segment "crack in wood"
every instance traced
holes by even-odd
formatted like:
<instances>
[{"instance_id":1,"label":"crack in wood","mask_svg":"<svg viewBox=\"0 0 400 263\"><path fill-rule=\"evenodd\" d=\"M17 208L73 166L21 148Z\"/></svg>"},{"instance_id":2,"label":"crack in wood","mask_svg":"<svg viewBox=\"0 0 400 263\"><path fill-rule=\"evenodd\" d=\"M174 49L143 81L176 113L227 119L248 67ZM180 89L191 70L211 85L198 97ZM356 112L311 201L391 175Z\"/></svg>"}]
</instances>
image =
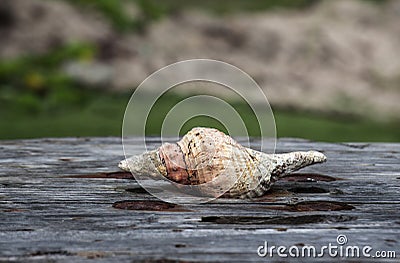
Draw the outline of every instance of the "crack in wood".
<instances>
[{"instance_id":1,"label":"crack in wood","mask_svg":"<svg viewBox=\"0 0 400 263\"><path fill-rule=\"evenodd\" d=\"M62 176L62 178L96 178L103 179L107 178L116 179L128 179L135 180L131 173L129 172L117 171L119 172L102 172L90 174L84 174L74 175Z\"/></svg>"},{"instance_id":2,"label":"crack in wood","mask_svg":"<svg viewBox=\"0 0 400 263\"><path fill-rule=\"evenodd\" d=\"M300 202L293 204L288 204L283 206L279 205L275 206L266 206L265 208L273 210L279 210L293 212L319 211L333 211L350 210L355 209L355 207L346 203L342 202L334 201L302 201L304 202Z\"/></svg>"},{"instance_id":3,"label":"crack in wood","mask_svg":"<svg viewBox=\"0 0 400 263\"><path fill-rule=\"evenodd\" d=\"M266 217L252 216L205 216L201 218L201 222L207 223L224 224L228 224L261 225L298 225L320 223L331 223L351 221L358 218L354 216L340 215L333 215L317 214L315 215L287 216Z\"/></svg>"},{"instance_id":4,"label":"crack in wood","mask_svg":"<svg viewBox=\"0 0 400 263\"><path fill-rule=\"evenodd\" d=\"M308 194L319 193L329 193L329 191L325 189L318 187L313 186L311 187L297 187L289 188L288 190L289 192L298 193L304 193Z\"/></svg>"},{"instance_id":5,"label":"crack in wood","mask_svg":"<svg viewBox=\"0 0 400 263\"><path fill-rule=\"evenodd\" d=\"M321 174L313 173L291 173L293 174L289 174L281 178L279 181L286 181L305 182L313 182L324 181L329 182L338 180L342 180L341 178L337 178L330 176Z\"/></svg>"},{"instance_id":6,"label":"crack in wood","mask_svg":"<svg viewBox=\"0 0 400 263\"><path fill-rule=\"evenodd\" d=\"M39 256L58 255L62 255L67 256L73 255L73 254L65 250L43 250L45 251L37 250L39 251L35 251L28 254L28 256L36 257Z\"/></svg>"},{"instance_id":7,"label":"crack in wood","mask_svg":"<svg viewBox=\"0 0 400 263\"><path fill-rule=\"evenodd\" d=\"M369 146L370 146L370 144L356 143L339 143L339 144L352 148L359 149L363 149Z\"/></svg>"},{"instance_id":8,"label":"crack in wood","mask_svg":"<svg viewBox=\"0 0 400 263\"><path fill-rule=\"evenodd\" d=\"M350 210L355 209L355 207L351 205L342 202L332 201L304 201L291 205L287 205L288 211L294 211L298 212L307 211L331 211Z\"/></svg>"},{"instance_id":9,"label":"crack in wood","mask_svg":"<svg viewBox=\"0 0 400 263\"><path fill-rule=\"evenodd\" d=\"M137 194L141 194L150 195L152 193L158 193L163 191L157 189L151 188L150 193L145 189L144 188L139 186L140 187L126 188L125 191L127 192Z\"/></svg>"},{"instance_id":10,"label":"crack in wood","mask_svg":"<svg viewBox=\"0 0 400 263\"><path fill-rule=\"evenodd\" d=\"M185 209L178 205L161 201L155 201L149 200L143 201L129 200L125 200L123 201L119 201L115 202L112 206L114 208L128 210L132 210L153 211L160 211L181 212L191 212L191 210Z\"/></svg>"}]
</instances>

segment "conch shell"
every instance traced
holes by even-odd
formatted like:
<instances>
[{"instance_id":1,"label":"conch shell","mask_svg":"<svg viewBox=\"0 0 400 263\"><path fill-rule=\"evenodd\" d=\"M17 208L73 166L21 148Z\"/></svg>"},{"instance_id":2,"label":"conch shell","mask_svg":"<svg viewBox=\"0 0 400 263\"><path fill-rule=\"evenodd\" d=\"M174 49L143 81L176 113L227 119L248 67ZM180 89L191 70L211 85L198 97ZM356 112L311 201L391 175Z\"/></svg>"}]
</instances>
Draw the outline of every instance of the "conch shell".
<instances>
[{"instance_id":1,"label":"conch shell","mask_svg":"<svg viewBox=\"0 0 400 263\"><path fill-rule=\"evenodd\" d=\"M225 192L224 196L231 197L257 197L266 193L274 182L284 175L313 164L325 162L326 158L324 154L316 151L296 152L281 154L268 154L245 147L241 145L229 136L215 129L199 127L191 129L178 143L164 143L158 149L125 159L118 164L120 168L135 175L146 175L152 177L162 176L174 182L184 185L199 185L207 183L224 175L232 182L232 187Z\"/></svg>"}]
</instances>

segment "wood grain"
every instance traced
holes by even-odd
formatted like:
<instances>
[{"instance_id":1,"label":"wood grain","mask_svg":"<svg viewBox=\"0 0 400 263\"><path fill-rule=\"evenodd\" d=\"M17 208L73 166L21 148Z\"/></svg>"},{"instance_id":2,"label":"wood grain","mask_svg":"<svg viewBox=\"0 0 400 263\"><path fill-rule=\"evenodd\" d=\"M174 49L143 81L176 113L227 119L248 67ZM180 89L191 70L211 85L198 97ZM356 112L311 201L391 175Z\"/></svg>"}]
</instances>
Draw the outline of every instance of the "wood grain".
<instances>
[{"instance_id":1,"label":"wood grain","mask_svg":"<svg viewBox=\"0 0 400 263\"><path fill-rule=\"evenodd\" d=\"M374 250L396 251L397 259L349 258L342 260L349 262L398 262L400 255L400 144L382 143L319 143L295 139L279 139L276 152L283 152L314 149L324 152L328 158L327 163L303 169L300 176L289 176L278 182L266 196L251 200L229 199L222 198L206 204L195 205L191 204L177 205L164 203L149 194L137 184L130 174L120 172L116 166L123 157L121 138L61 138L55 139L0 141L0 261L83 261L95 259L99 261L140 262L276 262L288 261L321 262L331 258L280 258L276 255L272 258L259 258L256 249L266 241L272 245L296 246L337 244L335 239L340 233L347 236L349 245L370 245ZM127 139L138 153L143 151L138 138ZM161 142L155 138L149 138L150 147L157 147ZM253 139L252 147L259 148L259 141Z\"/></svg>"}]
</instances>

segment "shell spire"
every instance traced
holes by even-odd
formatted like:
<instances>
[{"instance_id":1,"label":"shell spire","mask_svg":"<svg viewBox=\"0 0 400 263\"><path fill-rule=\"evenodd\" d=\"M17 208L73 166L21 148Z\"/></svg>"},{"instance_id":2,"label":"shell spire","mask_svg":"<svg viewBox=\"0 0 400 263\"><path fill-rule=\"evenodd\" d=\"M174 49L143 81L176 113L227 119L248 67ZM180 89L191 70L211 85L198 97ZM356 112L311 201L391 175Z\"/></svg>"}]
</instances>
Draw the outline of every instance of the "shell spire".
<instances>
[{"instance_id":1,"label":"shell spire","mask_svg":"<svg viewBox=\"0 0 400 263\"><path fill-rule=\"evenodd\" d=\"M155 178L162 176L176 183L184 185L201 185L217 179L224 183L232 185L223 196L232 197L256 197L265 194L273 183L281 177L287 174L313 164L325 162L326 158L324 154L314 151L295 152L279 154L268 154L244 147L229 136L215 129L198 127L191 130L178 143L164 143L158 149L146 152L140 155L133 156L120 162L118 167L139 176L149 176Z\"/></svg>"},{"instance_id":2,"label":"shell spire","mask_svg":"<svg viewBox=\"0 0 400 263\"><path fill-rule=\"evenodd\" d=\"M271 156L267 154L263 155L272 160L275 165L275 167L272 173L272 176L276 176L278 178L290 173L298 170L307 166L318 163L322 163L326 161L326 156L318 151L299 151L295 152L280 154L275 154Z\"/></svg>"}]
</instances>

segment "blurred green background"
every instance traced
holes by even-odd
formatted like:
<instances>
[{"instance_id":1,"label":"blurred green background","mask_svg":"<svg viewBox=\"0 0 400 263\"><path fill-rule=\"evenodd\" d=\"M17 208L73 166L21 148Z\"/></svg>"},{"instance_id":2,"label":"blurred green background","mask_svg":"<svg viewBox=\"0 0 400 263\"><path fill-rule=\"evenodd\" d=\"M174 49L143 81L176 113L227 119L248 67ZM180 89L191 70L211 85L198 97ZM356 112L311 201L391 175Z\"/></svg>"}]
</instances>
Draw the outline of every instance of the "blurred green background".
<instances>
[{"instance_id":1,"label":"blurred green background","mask_svg":"<svg viewBox=\"0 0 400 263\"><path fill-rule=\"evenodd\" d=\"M0 139L11 139L45 137L86 136L120 136L123 116L126 105L137 83L132 83L130 89L112 89L105 87L97 88L98 84L81 81L65 71L65 64L71 61L82 63L91 63L104 55L104 47L93 41L88 41L84 40L62 41L37 52L29 51L11 55L3 55L0 62ZM131 36L145 36L149 27L172 16L176 16L189 10L195 10L214 16L230 16L239 14L244 16L262 12L270 13L309 12L319 4L319 0L301 0L245 1L237 0L225 1L205 0L201 1L193 0L188 1L174 0L161 1L151 0L132 0L136 9L133 15L124 6L127 1L101 0L63 0L72 8L86 12L94 12L102 18L116 37L120 39ZM378 117L362 116L355 114L295 107L271 103L275 115L278 137L298 137L323 141L379 141L396 142L400 141L400 120L395 118L386 119ZM15 7L10 1L4 1L0 10L0 32L11 30L16 20L11 13ZM244 114L250 135L257 136L258 129L251 112L246 105L239 102L231 103ZM203 116L192 120L183 127L182 134L193 126L216 126L220 128L220 124L213 122ZM177 93L159 101L159 107L167 110L185 97ZM366 1L371 8L378 9L387 1ZM160 131L158 125L152 125L148 131L150 135L157 135ZM163 116L155 113L150 120L157 124L161 123ZM400 85L400 78L393 84L397 92ZM340 103L347 105L346 99Z\"/></svg>"}]
</instances>

